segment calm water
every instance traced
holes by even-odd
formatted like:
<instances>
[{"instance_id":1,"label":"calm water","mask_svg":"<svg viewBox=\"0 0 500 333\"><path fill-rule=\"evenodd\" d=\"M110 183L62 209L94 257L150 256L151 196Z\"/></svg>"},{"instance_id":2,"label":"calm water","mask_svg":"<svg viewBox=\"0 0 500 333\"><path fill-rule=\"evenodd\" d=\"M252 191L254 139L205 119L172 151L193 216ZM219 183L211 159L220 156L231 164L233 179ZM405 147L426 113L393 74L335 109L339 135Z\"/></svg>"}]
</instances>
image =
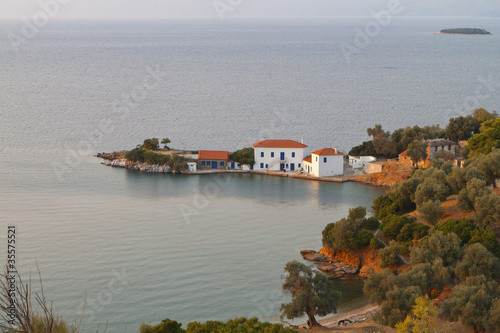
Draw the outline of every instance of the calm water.
<instances>
[{"instance_id":1,"label":"calm water","mask_svg":"<svg viewBox=\"0 0 500 333\"><path fill-rule=\"evenodd\" d=\"M3 231L1 246L5 247L7 225L16 225L18 232L18 266L25 272L39 264L44 280L46 293L59 313L70 319L78 320L85 293L88 301L84 322L85 331L95 331L96 322L109 320L111 332L135 332L142 321L156 323L167 317L183 321L233 318L237 316L255 316L267 320L277 312L283 299L280 276L287 261L300 258L299 249L321 247L320 233L326 224L345 216L350 206L368 205L382 190L355 184L332 184L247 175L222 178L140 174L102 166L92 155L97 152L131 148L147 137L170 137L173 147L196 149L235 149L246 146L264 137L304 139L311 147L337 146L344 151L366 139L366 128L380 122L389 130L408 125L445 124L449 117L472 111L461 107L465 102L474 106L475 90L484 78L494 81L491 90L481 89L480 105L492 111L499 105L500 64L498 60L500 19L418 19L398 18L347 64L339 46L343 42L354 43L354 26L364 27L369 18L293 22L247 21L239 25L202 22L53 22L14 53L5 35L10 31L20 33L19 22L0 22L0 220ZM490 30L494 36L439 36L432 33L443 28L475 26ZM345 292L344 309L360 304L358 281L349 281L340 286ZM158 82L150 81L148 68L164 73ZM143 90L145 81L156 86Z\"/></svg>"}]
</instances>

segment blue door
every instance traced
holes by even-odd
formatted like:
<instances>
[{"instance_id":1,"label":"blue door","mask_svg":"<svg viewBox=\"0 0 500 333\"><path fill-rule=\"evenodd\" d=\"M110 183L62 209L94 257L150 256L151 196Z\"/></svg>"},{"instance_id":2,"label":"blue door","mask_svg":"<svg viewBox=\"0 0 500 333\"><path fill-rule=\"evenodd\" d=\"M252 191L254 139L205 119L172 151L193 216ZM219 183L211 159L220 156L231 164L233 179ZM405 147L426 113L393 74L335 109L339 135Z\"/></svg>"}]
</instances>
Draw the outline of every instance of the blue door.
<instances>
[{"instance_id":1,"label":"blue door","mask_svg":"<svg viewBox=\"0 0 500 333\"><path fill-rule=\"evenodd\" d=\"M283 171L285 169L285 165L286 164L282 163L280 165L280 171Z\"/></svg>"},{"instance_id":2,"label":"blue door","mask_svg":"<svg viewBox=\"0 0 500 333\"><path fill-rule=\"evenodd\" d=\"M212 169L217 169L217 161L212 161Z\"/></svg>"},{"instance_id":3,"label":"blue door","mask_svg":"<svg viewBox=\"0 0 500 333\"><path fill-rule=\"evenodd\" d=\"M286 153L282 152L280 154L280 160L285 160L285 154Z\"/></svg>"},{"instance_id":4,"label":"blue door","mask_svg":"<svg viewBox=\"0 0 500 333\"><path fill-rule=\"evenodd\" d=\"M296 164L292 163L290 165L290 171L294 171L295 169L295 165Z\"/></svg>"}]
</instances>

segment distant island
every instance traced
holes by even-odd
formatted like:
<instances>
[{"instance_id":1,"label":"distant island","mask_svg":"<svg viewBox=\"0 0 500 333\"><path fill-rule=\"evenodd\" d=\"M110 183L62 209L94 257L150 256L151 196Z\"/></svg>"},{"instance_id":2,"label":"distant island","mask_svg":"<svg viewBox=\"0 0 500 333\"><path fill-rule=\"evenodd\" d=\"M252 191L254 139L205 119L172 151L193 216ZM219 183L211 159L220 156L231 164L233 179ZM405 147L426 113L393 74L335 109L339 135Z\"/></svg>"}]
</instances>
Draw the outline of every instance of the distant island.
<instances>
[{"instance_id":1,"label":"distant island","mask_svg":"<svg viewBox=\"0 0 500 333\"><path fill-rule=\"evenodd\" d=\"M490 35L492 34L484 29L472 28L457 28L455 29L444 29L440 31L440 34L457 34L476 35Z\"/></svg>"}]
</instances>

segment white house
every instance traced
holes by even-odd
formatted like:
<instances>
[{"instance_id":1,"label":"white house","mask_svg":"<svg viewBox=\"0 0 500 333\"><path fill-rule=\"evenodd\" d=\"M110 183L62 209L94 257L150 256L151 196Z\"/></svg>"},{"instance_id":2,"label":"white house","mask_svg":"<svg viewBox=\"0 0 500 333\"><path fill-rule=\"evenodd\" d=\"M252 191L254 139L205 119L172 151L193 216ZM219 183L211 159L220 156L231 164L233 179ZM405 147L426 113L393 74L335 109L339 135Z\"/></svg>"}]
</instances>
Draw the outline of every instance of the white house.
<instances>
[{"instance_id":1,"label":"white house","mask_svg":"<svg viewBox=\"0 0 500 333\"><path fill-rule=\"evenodd\" d=\"M374 161L378 160L374 157L372 156L356 156L348 155L349 161L349 166L350 166L354 169L362 168L365 167L366 163L376 162Z\"/></svg>"},{"instance_id":2,"label":"white house","mask_svg":"<svg viewBox=\"0 0 500 333\"><path fill-rule=\"evenodd\" d=\"M318 177L339 176L344 174L344 164L343 157L344 155L336 149L328 148L324 148L313 152L303 160L304 166L304 171L309 174L313 176Z\"/></svg>"},{"instance_id":3,"label":"white house","mask_svg":"<svg viewBox=\"0 0 500 333\"><path fill-rule=\"evenodd\" d=\"M253 144L254 150L254 157L255 161L254 170L265 171L276 171L285 170L289 171L300 170L303 166L303 161L305 150L308 146L293 140L265 140L260 141Z\"/></svg>"}]
</instances>

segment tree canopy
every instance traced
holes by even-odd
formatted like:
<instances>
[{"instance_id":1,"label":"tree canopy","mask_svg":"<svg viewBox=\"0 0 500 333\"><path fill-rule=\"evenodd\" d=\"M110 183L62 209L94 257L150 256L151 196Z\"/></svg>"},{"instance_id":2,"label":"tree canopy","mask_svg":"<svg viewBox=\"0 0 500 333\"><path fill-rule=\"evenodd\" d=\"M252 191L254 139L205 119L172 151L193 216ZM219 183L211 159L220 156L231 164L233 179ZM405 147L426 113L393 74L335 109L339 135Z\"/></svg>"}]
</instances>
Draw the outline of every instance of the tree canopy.
<instances>
[{"instance_id":1,"label":"tree canopy","mask_svg":"<svg viewBox=\"0 0 500 333\"><path fill-rule=\"evenodd\" d=\"M290 303L281 305L282 319L285 315L288 319L302 317L305 313L308 317L308 326L313 327L320 326L315 317L316 315L323 316L332 313L336 313L341 295L341 293L335 289L332 283L325 274L318 272L312 272L311 268L294 260L287 263L284 270L285 271L283 287L284 292L291 295L292 299Z\"/></svg>"}]
</instances>

